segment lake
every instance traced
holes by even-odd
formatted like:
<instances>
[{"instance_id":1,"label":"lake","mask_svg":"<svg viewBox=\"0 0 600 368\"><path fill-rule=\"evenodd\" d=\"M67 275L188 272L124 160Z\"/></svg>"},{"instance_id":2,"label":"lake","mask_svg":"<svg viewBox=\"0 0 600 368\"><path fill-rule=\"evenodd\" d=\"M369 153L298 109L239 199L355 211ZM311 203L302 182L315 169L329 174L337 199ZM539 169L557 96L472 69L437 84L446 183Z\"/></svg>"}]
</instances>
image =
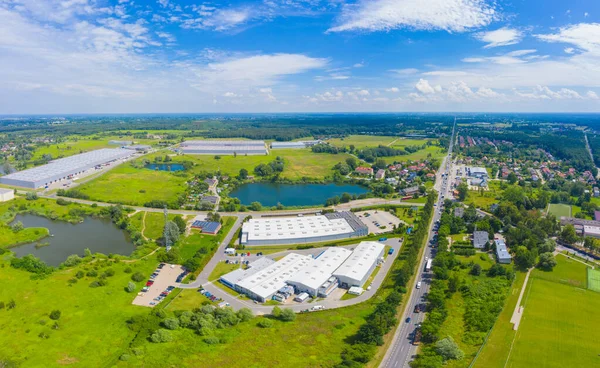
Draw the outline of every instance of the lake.
<instances>
[{"instance_id":1,"label":"lake","mask_svg":"<svg viewBox=\"0 0 600 368\"><path fill-rule=\"evenodd\" d=\"M52 236L42 239L38 243L50 243L50 245L36 248L37 242L22 245L11 249L18 258L28 254L32 254L51 266L57 266L64 262L69 255L76 254L83 256L85 247L90 249L94 253L130 255L135 248L126 232L116 227L110 220L87 217L82 223L76 224L60 221L53 221L41 216L27 214L25 215L17 215L14 222L21 221L25 227L41 227L48 228Z\"/></svg>"},{"instance_id":2,"label":"lake","mask_svg":"<svg viewBox=\"0 0 600 368\"><path fill-rule=\"evenodd\" d=\"M250 183L239 186L231 192L230 197L238 198L242 204L248 205L254 201L258 201L264 206L275 206L279 203L285 206L314 206L323 205L328 198L340 196L344 193L348 193L352 195L360 195L368 192L367 188L358 185L346 184L290 184L268 183Z\"/></svg>"},{"instance_id":3,"label":"lake","mask_svg":"<svg viewBox=\"0 0 600 368\"><path fill-rule=\"evenodd\" d=\"M181 164L178 164L174 163L172 164L148 164L144 167L152 170L165 171L184 171L185 167Z\"/></svg>"}]
</instances>

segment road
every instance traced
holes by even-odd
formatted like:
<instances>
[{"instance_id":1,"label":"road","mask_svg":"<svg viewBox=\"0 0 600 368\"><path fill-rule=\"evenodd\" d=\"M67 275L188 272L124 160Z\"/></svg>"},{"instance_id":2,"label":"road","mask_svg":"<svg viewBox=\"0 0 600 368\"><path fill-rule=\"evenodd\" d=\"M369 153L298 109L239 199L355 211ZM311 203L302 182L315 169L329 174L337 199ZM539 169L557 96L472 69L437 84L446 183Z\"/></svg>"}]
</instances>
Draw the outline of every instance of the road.
<instances>
[{"instance_id":1,"label":"road","mask_svg":"<svg viewBox=\"0 0 600 368\"><path fill-rule=\"evenodd\" d=\"M586 145L586 148L589 154L593 165L596 166L596 165L591 147L588 140L587 134L588 133L584 132L584 137ZM596 168L598 169L598 172L596 176L597 179L600 179L600 168Z\"/></svg>"},{"instance_id":2,"label":"road","mask_svg":"<svg viewBox=\"0 0 600 368\"><path fill-rule=\"evenodd\" d=\"M448 154L444 159L437 174L436 183L436 188L438 191L438 196L429 228L427 244L422 257L419 262L413 284L408 286L413 288L410 296L406 302L405 310L400 321L400 325L396 330L391 344L387 351L379 368L390 368L409 367L409 363L415 356L417 352L417 346L412 344L412 337L415 330L425 318L425 313L414 313L415 306L426 302L426 296L429 291L433 273L425 271L425 267L427 259L435 257L435 249L430 246L436 234L436 222L440 219L444 200L450 191L451 183L448 182L449 175L445 175L445 173L451 173L453 169L452 164L452 154L455 138L456 120L455 118ZM416 288L419 282L421 287ZM410 322L406 321L410 318Z\"/></svg>"}]
</instances>

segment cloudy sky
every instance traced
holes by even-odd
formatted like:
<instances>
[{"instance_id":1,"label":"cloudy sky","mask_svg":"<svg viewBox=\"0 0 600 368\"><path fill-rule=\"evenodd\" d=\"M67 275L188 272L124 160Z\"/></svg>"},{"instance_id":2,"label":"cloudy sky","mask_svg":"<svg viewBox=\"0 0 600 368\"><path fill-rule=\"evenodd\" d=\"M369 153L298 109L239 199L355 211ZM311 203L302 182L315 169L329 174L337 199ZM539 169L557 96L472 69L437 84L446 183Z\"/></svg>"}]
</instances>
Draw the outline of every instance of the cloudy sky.
<instances>
[{"instance_id":1,"label":"cloudy sky","mask_svg":"<svg viewBox=\"0 0 600 368\"><path fill-rule=\"evenodd\" d=\"M600 0L521 0L217 0L213 1L177 0L0 0L0 114L51 113L236 112L374 111L600 111Z\"/></svg>"}]
</instances>

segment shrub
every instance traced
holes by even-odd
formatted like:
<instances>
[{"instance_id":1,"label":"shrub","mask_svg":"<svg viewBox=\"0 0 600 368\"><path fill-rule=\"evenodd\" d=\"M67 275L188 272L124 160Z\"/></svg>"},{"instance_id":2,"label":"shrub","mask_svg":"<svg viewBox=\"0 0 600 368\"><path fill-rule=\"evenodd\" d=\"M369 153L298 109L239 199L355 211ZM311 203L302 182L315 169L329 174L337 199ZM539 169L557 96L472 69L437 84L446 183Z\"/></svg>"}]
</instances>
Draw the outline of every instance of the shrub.
<instances>
[{"instance_id":1,"label":"shrub","mask_svg":"<svg viewBox=\"0 0 600 368\"><path fill-rule=\"evenodd\" d=\"M119 358L119 360L124 361L128 361L130 357L128 354L122 354Z\"/></svg>"},{"instance_id":2,"label":"shrub","mask_svg":"<svg viewBox=\"0 0 600 368\"><path fill-rule=\"evenodd\" d=\"M124 273L128 273L126 274L132 273L132 269L131 267L127 267L124 269Z\"/></svg>"},{"instance_id":3,"label":"shrub","mask_svg":"<svg viewBox=\"0 0 600 368\"><path fill-rule=\"evenodd\" d=\"M286 308L281 311L280 318L283 321L287 322L291 322L295 320L296 319L296 315L293 310L289 308Z\"/></svg>"},{"instance_id":4,"label":"shrub","mask_svg":"<svg viewBox=\"0 0 600 368\"><path fill-rule=\"evenodd\" d=\"M96 270L91 270L86 273L86 276L90 277L94 277L98 276L98 274Z\"/></svg>"},{"instance_id":5,"label":"shrub","mask_svg":"<svg viewBox=\"0 0 600 368\"><path fill-rule=\"evenodd\" d=\"M81 257L76 254L71 254L73 255L68 256L66 260L62 264L66 267L72 267L79 264L82 260Z\"/></svg>"},{"instance_id":6,"label":"shrub","mask_svg":"<svg viewBox=\"0 0 600 368\"><path fill-rule=\"evenodd\" d=\"M176 318L165 318L167 319L163 320L162 325L166 328L170 330L175 330L179 328L179 320Z\"/></svg>"},{"instance_id":7,"label":"shrub","mask_svg":"<svg viewBox=\"0 0 600 368\"><path fill-rule=\"evenodd\" d=\"M136 286L133 282L129 281L127 287L126 286L126 291L130 293L134 292L136 290Z\"/></svg>"},{"instance_id":8,"label":"shrub","mask_svg":"<svg viewBox=\"0 0 600 368\"><path fill-rule=\"evenodd\" d=\"M265 328L269 328L273 326L273 321L269 319L263 318L257 324L258 327Z\"/></svg>"},{"instance_id":9,"label":"shrub","mask_svg":"<svg viewBox=\"0 0 600 368\"><path fill-rule=\"evenodd\" d=\"M214 336L208 336L204 338L204 342L210 345L220 344L220 340L218 337Z\"/></svg>"},{"instance_id":10,"label":"shrub","mask_svg":"<svg viewBox=\"0 0 600 368\"><path fill-rule=\"evenodd\" d=\"M144 281L145 277L142 273L138 272L135 272L131 277L132 280L136 282Z\"/></svg>"},{"instance_id":11,"label":"shrub","mask_svg":"<svg viewBox=\"0 0 600 368\"><path fill-rule=\"evenodd\" d=\"M106 277L111 277L115 275L115 273L114 269L110 268L108 269L107 270L103 272L103 276Z\"/></svg>"},{"instance_id":12,"label":"shrub","mask_svg":"<svg viewBox=\"0 0 600 368\"><path fill-rule=\"evenodd\" d=\"M150 337L151 342L156 343L162 343L172 341L172 337L171 333L167 330L163 329L157 329Z\"/></svg>"},{"instance_id":13,"label":"shrub","mask_svg":"<svg viewBox=\"0 0 600 368\"><path fill-rule=\"evenodd\" d=\"M53 320L59 320L61 316L61 311L59 310L54 310L49 314L49 318Z\"/></svg>"},{"instance_id":14,"label":"shrub","mask_svg":"<svg viewBox=\"0 0 600 368\"><path fill-rule=\"evenodd\" d=\"M273 307L271 315L276 318L279 318L282 312L280 307L278 306L274 306L276 307Z\"/></svg>"},{"instance_id":15,"label":"shrub","mask_svg":"<svg viewBox=\"0 0 600 368\"><path fill-rule=\"evenodd\" d=\"M13 300L12 300L7 303L7 309L10 310L16 308L16 302Z\"/></svg>"},{"instance_id":16,"label":"shrub","mask_svg":"<svg viewBox=\"0 0 600 368\"><path fill-rule=\"evenodd\" d=\"M37 200L38 198L38 197L37 193L33 192L27 192L26 196L26 200Z\"/></svg>"},{"instance_id":17,"label":"shrub","mask_svg":"<svg viewBox=\"0 0 600 368\"><path fill-rule=\"evenodd\" d=\"M81 270L80 270L76 273L75 277L76 275L76 278L80 279L84 277L85 275L85 273Z\"/></svg>"}]
</instances>

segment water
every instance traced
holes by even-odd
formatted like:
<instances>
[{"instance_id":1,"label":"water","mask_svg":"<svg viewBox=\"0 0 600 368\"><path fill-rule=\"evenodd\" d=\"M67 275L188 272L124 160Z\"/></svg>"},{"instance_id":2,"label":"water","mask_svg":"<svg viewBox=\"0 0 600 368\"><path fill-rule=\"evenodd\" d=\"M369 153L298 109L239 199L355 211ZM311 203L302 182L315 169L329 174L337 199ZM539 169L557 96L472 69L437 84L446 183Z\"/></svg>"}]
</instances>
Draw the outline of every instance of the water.
<instances>
[{"instance_id":1,"label":"water","mask_svg":"<svg viewBox=\"0 0 600 368\"><path fill-rule=\"evenodd\" d=\"M53 236L42 239L38 243L50 243L50 245L36 248L37 242L22 245L11 249L18 258L28 254L32 254L51 266L59 266L69 255L76 254L83 256L85 247L90 249L94 253L130 255L133 251L134 247L125 231L119 229L109 220L87 217L83 223L76 224L60 221L53 221L41 216L27 214L25 215L17 215L15 221L21 221L25 227L46 227Z\"/></svg>"},{"instance_id":2,"label":"water","mask_svg":"<svg viewBox=\"0 0 600 368\"><path fill-rule=\"evenodd\" d=\"M153 170L164 171L184 171L185 167L181 164L149 164L145 166L145 168Z\"/></svg>"},{"instance_id":3,"label":"water","mask_svg":"<svg viewBox=\"0 0 600 368\"><path fill-rule=\"evenodd\" d=\"M279 203L285 206L312 206L323 205L327 199L347 193L354 195L360 195L368 192L367 188L358 185L344 184L289 184L267 183L251 183L242 185L231 192L230 197L235 197L239 199L242 204L248 205L254 201L258 201L264 206L275 206Z\"/></svg>"}]
</instances>

